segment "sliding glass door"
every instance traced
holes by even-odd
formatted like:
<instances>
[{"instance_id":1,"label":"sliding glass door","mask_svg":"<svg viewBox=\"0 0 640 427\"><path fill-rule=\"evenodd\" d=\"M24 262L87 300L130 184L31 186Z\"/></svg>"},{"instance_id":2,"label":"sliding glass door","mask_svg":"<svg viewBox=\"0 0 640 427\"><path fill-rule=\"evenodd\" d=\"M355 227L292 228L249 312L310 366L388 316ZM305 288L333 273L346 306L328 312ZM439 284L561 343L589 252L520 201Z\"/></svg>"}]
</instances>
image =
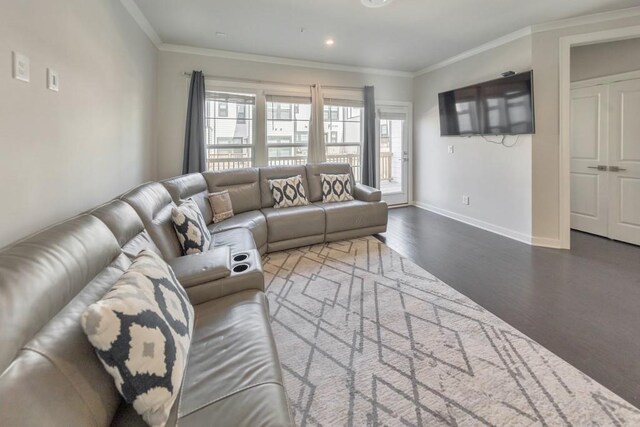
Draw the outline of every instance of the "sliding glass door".
<instances>
[{"instance_id":1,"label":"sliding glass door","mask_svg":"<svg viewBox=\"0 0 640 427\"><path fill-rule=\"evenodd\" d=\"M409 135L409 106L389 106L379 105L377 118L379 149L379 187L382 191L383 199L390 205L408 204L409 200L409 166L410 162Z\"/></svg>"}]
</instances>

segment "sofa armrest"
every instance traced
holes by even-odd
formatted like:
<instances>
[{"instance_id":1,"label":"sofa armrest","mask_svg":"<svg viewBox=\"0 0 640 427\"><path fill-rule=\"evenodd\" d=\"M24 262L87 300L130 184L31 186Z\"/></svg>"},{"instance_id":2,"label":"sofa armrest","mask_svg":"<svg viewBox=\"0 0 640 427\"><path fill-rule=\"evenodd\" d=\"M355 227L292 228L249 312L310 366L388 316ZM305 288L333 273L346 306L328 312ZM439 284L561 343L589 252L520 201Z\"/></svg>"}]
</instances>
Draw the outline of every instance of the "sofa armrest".
<instances>
[{"instance_id":1,"label":"sofa armrest","mask_svg":"<svg viewBox=\"0 0 640 427\"><path fill-rule=\"evenodd\" d=\"M227 246L220 246L203 253L184 256L175 258L169 262L178 280L185 289L191 287L228 277L231 273L231 263L230 248Z\"/></svg>"},{"instance_id":2,"label":"sofa armrest","mask_svg":"<svg viewBox=\"0 0 640 427\"><path fill-rule=\"evenodd\" d=\"M369 202L377 202L381 201L381 191L372 187L367 186L362 184L356 184L354 193L355 199L362 201Z\"/></svg>"}]
</instances>

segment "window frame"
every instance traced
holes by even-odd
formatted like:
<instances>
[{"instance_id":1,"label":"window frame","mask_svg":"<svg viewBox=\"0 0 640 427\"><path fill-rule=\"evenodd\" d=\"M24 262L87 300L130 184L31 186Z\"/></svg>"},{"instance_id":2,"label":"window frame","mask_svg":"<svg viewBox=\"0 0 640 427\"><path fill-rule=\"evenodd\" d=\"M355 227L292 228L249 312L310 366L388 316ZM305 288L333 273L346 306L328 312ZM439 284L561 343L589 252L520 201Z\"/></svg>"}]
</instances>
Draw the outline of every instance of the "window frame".
<instances>
[{"instance_id":1,"label":"window frame","mask_svg":"<svg viewBox=\"0 0 640 427\"><path fill-rule=\"evenodd\" d=\"M219 138L227 138L234 140L243 137L216 137L216 143L211 144L205 143L205 150L238 149L250 149L251 153L251 157L233 157L226 159L220 159L210 158L207 151L206 162L208 171L223 170L211 167L217 163L231 163L244 164L248 163L250 167L256 167L256 151L258 144L257 126L258 106L257 92L241 88L212 86L206 89L205 103L210 101L210 95L217 92L222 93L234 93L249 96L253 96L255 100L253 105L245 104L245 111L244 118L235 117L236 125L240 125L245 126L249 124L248 132L251 137L250 143L246 144L241 143L223 144L217 143ZM205 121L218 119L229 120L233 120L233 117L229 117L229 104L227 101L226 105L227 117L210 117L205 110ZM247 117L247 107L253 107L253 115L251 118ZM205 129L205 137L208 133ZM218 106L223 105L221 102ZM243 123L239 123L241 119Z\"/></svg>"}]
</instances>

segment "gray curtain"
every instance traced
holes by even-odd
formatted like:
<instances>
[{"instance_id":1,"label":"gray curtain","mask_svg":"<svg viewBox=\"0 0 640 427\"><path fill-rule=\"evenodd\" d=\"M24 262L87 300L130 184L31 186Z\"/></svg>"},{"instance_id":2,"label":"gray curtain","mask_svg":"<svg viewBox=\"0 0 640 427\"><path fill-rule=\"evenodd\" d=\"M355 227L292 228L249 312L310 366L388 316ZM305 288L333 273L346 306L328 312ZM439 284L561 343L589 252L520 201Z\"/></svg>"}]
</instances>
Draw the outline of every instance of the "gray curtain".
<instances>
[{"instance_id":1,"label":"gray curtain","mask_svg":"<svg viewBox=\"0 0 640 427\"><path fill-rule=\"evenodd\" d=\"M376 187L377 174L376 167L375 149L376 139L375 106L374 86L365 86L364 91L364 115L363 124L364 130L362 156L362 183L372 187Z\"/></svg>"},{"instance_id":2,"label":"gray curtain","mask_svg":"<svg viewBox=\"0 0 640 427\"><path fill-rule=\"evenodd\" d=\"M198 172L202 172L206 170L205 146L205 101L206 97L205 88L205 80L202 71L193 71L191 76L186 123L183 163L183 174Z\"/></svg>"}]
</instances>

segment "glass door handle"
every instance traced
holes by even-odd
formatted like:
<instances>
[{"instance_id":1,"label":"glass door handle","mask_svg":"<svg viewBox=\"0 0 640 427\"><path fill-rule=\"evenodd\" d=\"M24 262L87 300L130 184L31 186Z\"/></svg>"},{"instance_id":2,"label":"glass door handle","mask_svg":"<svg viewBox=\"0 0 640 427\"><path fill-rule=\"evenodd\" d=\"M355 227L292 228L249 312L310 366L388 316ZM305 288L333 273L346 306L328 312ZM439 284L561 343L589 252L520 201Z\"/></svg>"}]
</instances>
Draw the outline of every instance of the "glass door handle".
<instances>
[{"instance_id":1,"label":"glass door handle","mask_svg":"<svg viewBox=\"0 0 640 427\"><path fill-rule=\"evenodd\" d=\"M599 165L595 166L588 166L588 168L600 170L598 171L607 171L607 168L609 168L605 165Z\"/></svg>"}]
</instances>

